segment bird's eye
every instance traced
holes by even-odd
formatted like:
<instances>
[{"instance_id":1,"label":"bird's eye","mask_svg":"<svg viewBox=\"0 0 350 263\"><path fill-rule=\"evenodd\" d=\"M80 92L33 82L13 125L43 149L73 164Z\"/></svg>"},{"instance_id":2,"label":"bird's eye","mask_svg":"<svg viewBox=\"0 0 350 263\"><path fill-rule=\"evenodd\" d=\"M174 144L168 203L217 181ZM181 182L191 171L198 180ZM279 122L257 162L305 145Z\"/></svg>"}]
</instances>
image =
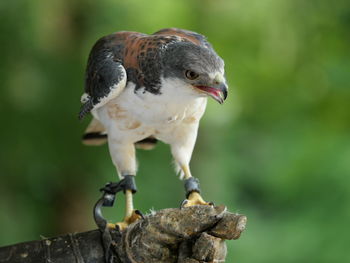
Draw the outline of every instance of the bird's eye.
<instances>
[{"instance_id":1,"label":"bird's eye","mask_svg":"<svg viewBox=\"0 0 350 263\"><path fill-rule=\"evenodd\" d=\"M186 70L185 73L186 78L190 80L193 80L198 78L199 76L200 75L195 72L190 70Z\"/></svg>"}]
</instances>

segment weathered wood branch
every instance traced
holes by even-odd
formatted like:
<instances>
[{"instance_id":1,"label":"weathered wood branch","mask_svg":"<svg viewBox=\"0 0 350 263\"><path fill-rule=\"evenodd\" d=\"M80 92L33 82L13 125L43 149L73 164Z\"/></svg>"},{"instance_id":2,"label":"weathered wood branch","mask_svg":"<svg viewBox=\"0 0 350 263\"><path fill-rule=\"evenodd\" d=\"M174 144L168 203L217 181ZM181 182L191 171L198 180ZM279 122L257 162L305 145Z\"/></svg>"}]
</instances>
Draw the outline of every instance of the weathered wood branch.
<instances>
[{"instance_id":1,"label":"weathered wood branch","mask_svg":"<svg viewBox=\"0 0 350 263\"><path fill-rule=\"evenodd\" d=\"M211 262L224 262L226 255L226 249L225 240L238 239L241 233L245 229L246 217L242 215L230 213L223 207L198 206L179 209L165 209L151 214L131 225L123 232L113 230L109 231L110 242L109 261L115 263L156 263L188 263ZM106 263L104 246L106 239L98 229L87 232L74 234L17 244L0 248L0 263L30 262L37 263L42 262L67 263L71 262L82 263Z\"/></svg>"}]
</instances>

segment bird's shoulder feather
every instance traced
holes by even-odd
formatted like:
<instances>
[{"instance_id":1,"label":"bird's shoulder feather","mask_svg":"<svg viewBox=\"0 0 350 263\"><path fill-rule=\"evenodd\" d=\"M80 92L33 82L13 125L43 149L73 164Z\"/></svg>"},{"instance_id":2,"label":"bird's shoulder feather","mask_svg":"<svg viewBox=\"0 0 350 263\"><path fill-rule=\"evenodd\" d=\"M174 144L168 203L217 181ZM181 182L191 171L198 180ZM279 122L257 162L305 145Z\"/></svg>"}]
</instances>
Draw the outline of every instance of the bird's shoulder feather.
<instances>
[{"instance_id":1,"label":"bird's shoulder feather","mask_svg":"<svg viewBox=\"0 0 350 263\"><path fill-rule=\"evenodd\" d=\"M158 31L153 34L154 35L172 36L176 36L182 38L183 41L188 41L193 43L193 44L208 48L212 48L211 44L207 41L206 37L196 32L183 29L175 28L166 28Z\"/></svg>"}]
</instances>

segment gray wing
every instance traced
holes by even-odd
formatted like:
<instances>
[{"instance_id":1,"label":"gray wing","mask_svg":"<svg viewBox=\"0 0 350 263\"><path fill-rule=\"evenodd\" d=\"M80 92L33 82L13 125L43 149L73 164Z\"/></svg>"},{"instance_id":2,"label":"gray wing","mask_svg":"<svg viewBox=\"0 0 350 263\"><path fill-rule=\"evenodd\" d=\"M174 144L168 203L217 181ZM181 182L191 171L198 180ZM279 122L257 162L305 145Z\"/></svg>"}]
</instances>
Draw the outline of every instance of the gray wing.
<instances>
[{"instance_id":1,"label":"gray wing","mask_svg":"<svg viewBox=\"0 0 350 263\"><path fill-rule=\"evenodd\" d=\"M88 61L86 73L85 93L82 95L81 102L83 103L79 115L80 120L84 118L89 112L102 106L119 95L124 89L126 85L127 75L122 63L116 58L111 50L103 46L99 46L97 43L91 52Z\"/></svg>"}]
</instances>

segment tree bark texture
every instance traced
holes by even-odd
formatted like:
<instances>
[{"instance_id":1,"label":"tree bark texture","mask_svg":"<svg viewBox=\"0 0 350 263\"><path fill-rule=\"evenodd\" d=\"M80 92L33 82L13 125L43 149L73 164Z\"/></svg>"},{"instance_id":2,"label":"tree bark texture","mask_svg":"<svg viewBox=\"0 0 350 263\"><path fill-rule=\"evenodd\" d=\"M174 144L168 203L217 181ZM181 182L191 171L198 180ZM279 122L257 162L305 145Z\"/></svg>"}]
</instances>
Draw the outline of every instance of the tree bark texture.
<instances>
[{"instance_id":1,"label":"tree bark texture","mask_svg":"<svg viewBox=\"0 0 350 263\"><path fill-rule=\"evenodd\" d=\"M194 206L186 208L178 209L171 208L152 213L134 223L122 232L110 228L104 232L97 230L51 238L38 241L33 241L0 248L0 263L35 262L68 263L72 262L79 263L102 263L106 262L115 263L188 263L211 262L225 262L226 250L225 240L238 239L245 228L246 222L246 216L227 212L225 207L221 206L214 207L210 206Z\"/></svg>"}]
</instances>

